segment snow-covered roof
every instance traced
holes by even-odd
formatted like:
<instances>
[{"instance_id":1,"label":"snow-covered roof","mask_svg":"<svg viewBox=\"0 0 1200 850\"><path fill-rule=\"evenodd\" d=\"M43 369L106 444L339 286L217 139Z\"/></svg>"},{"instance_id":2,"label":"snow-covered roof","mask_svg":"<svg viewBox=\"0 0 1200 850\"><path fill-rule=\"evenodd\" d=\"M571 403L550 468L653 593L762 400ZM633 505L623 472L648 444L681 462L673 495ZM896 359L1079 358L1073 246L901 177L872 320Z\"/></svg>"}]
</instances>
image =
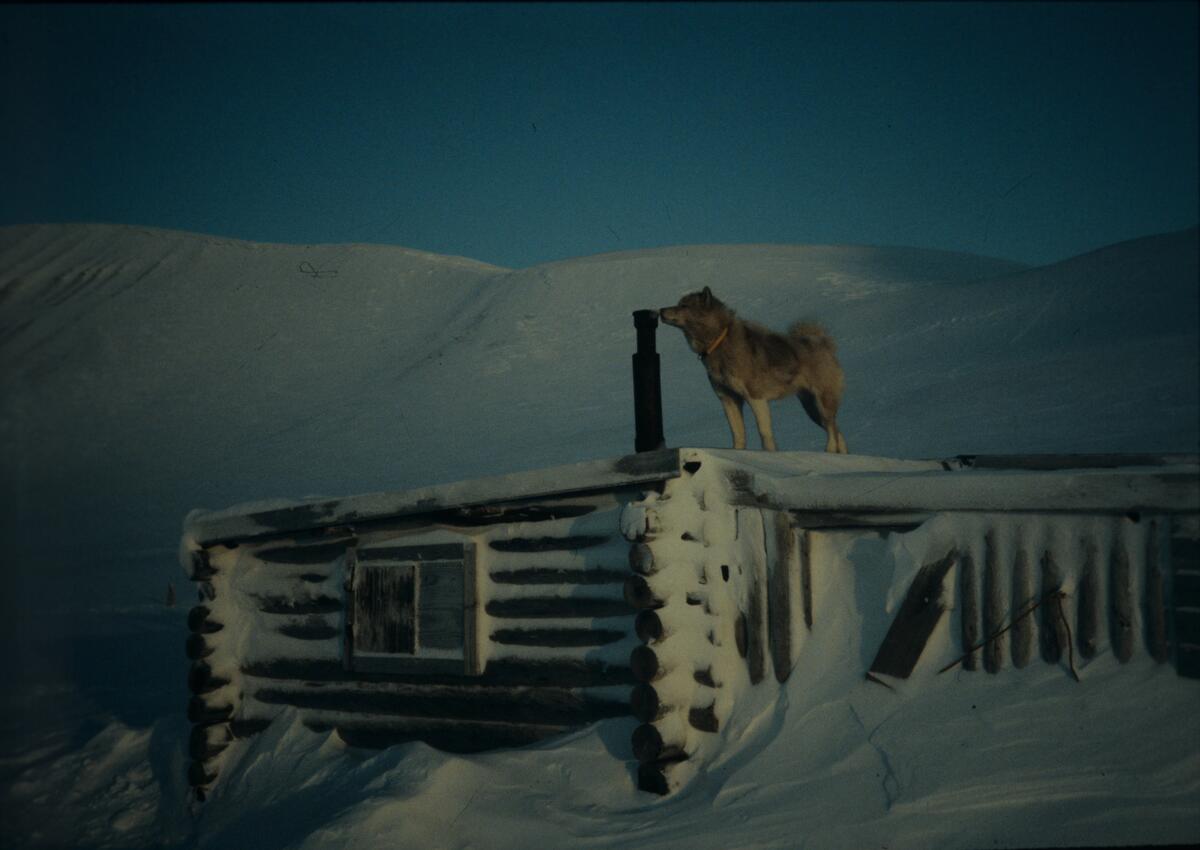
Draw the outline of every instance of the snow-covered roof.
<instances>
[{"instance_id":1,"label":"snow-covered roof","mask_svg":"<svg viewBox=\"0 0 1200 850\"><path fill-rule=\"evenodd\" d=\"M904 460L857 455L678 448L405 490L325 499L259 501L189 516L187 532L197 544L274 536L325 527L402 517L489 504L614 489L676 478L695 464L719 464L726 478L728 497L733 503L798 511L853 511L871 513L960 510L1093 511L1107 512L1200 510L1200 461L1195 455L1077 455L961 456L944 460Z\"/></svg>"},{"instance_id":2,"label":"snow-covered roof","mask_svg":"<svg viewBox=\"0 0 1200 850\"><path fill-rule=\"evenodd\" d=\"M186 530L198 544L207 545L224 540L254 538L330 526L462 508L492 503L613 489L664 480L680 475L680 449L663 450L444 484L397 492L375 493L339 498L245 503L220 511L191 514Z\"/></svg>"}]
</instances>

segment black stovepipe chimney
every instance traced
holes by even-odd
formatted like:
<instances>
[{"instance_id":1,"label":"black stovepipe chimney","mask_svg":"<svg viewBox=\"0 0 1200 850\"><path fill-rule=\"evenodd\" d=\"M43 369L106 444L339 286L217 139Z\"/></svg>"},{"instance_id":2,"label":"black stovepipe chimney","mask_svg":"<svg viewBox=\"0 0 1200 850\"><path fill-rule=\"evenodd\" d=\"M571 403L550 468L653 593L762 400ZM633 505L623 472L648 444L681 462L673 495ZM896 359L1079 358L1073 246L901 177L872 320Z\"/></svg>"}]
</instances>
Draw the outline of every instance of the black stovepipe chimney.
<instances>
[{"instance_id":1,"label":"black stovepipe chimney","mask_svg":"<svg viewBox=\"0 0 1200 850\"><path fill-rule=\"evenodd\" d=\"M655 340L657 322L657 312L653 310L640 310L632 312L637 333L637 351L632 357L635 419L635 452L653 451L664 448L659 356L656 351Z\"/></svg>"}]
</instances>

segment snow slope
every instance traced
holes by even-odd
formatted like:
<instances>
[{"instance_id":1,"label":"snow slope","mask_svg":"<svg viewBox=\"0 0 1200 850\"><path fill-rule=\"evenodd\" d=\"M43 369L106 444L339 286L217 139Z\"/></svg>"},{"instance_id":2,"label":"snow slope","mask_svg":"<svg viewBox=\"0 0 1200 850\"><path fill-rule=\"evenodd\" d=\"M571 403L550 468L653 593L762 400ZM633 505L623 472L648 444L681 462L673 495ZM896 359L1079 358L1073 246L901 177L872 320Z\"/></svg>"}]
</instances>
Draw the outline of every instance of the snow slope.
<instances>
[{"instance_id":1,"label":"snow slope","mask_svg":"<svg viewBox=\"0 0 1200 850\"><path fill-rule=\"evenodd\" d=\"M1001 260L910 249L839 246L694 246L591 257L516 271L391 247L262 245L115 225L0 227L0 468L4 468L5 643L16 650L15 681L0 710L0 811L15 844L131 845L178 842L235 847L243 829L259 835L254 846L490 846L507 836L588 847L675 846L683 833L699 847L858 846L903 837L902 846L1029 843L1032 833L1059 844L1147 837L1139 813L1150 802L1167 839L1199 837L1200 727L1106 755L1081 742L1060 782L1039 786L1021 771L1042 739L1068 739L1083 717L1096 728L1118 728L1133 707L1150 729L1179 724L1169 701L1149 698L1172 684L1165 670L1119 671L1138 701L1126 705L1098 699L1118 672L1098 664L1075 695L1023 712L1048 682L1027 671L1019 689L1002 677L939 694L937 719L923 715L930 703L853 690L831 652L827 694L789 691L706 782L679 799L651 800L630 790L627 724L616 720L539 748L462 758L415 745L365 758L298 726L274 729L248 752L242 779L192 820L181 801L184 680L182 605L164 606L168 582L182 584L173 554L185 511L255 499L398 489L627 453L632 447L629 357L634 345L630 311L669 303L706 284L745 316L779 327L805 316L823 321L837 338L849 382L841 420L852 452L902 457L1017 451L1195 451L1200 434L1196 229L1137 240L1032 270ZM660 330L667 439L671 445L727 445L726 426L701 369L673 328ZM774 418L781 448L818 449L824 438L795 405L779 403ZM987 775L935 754L983 735L1013 766ZM890 752L916 772L885 781ZM53 815L66 798L73 818Z\"/></svg>"}]
</instances>

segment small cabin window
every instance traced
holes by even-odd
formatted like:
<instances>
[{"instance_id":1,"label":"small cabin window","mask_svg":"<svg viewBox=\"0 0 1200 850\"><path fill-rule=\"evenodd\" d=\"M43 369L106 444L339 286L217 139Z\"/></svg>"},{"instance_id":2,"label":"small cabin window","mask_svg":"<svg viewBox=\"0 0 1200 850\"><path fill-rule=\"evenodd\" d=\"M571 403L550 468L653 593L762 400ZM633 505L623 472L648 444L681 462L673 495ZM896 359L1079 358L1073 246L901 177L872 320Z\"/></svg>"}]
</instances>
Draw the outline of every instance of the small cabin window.
<instances>
[{"instance_id":1,"label":"small cabin window","mask_svg":"<svg viewBox=\"0 0 1200 850\"><path fill-rule=\"evenodd\" d=\"M439 543L420 545L376 545L354 549L351 567L347 661L350 669L363 672L392 673L458 673L466 675L478 674L475 632L475 593L474 545L467 543Z\"/></svg>"}]
</instances>

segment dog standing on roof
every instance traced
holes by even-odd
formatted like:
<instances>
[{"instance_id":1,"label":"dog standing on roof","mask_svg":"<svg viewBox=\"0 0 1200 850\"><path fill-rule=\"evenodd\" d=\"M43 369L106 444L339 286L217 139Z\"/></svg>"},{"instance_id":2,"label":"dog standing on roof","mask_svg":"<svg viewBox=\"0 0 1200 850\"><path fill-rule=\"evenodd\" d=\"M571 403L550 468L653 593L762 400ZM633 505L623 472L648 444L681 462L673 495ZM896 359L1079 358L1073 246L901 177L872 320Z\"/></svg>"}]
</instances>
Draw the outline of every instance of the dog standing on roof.
<instances>
[{"instance_id":1,"label":"dog standing on roof","mask_svg":"<svg viewBox=\"0 0 1200 850\"><path fill-rule=\"evenodd\" d=\"M796 322L785 336L739 318L706 287L702 291L684 295L676 306L659 309L661 321L681 329L688 343L704 363L711 384L724 409L731 429L734 449L745 449L746 441L742 405L747 401L754 413L763 448L771 452L777 449L771 426L769 401L796 394L810 418L827 432L826 452L847 453L847 444L835 421L844 389L844 375L835 355L835 342L821 326Z\"/></svg>"}]
</instances>

